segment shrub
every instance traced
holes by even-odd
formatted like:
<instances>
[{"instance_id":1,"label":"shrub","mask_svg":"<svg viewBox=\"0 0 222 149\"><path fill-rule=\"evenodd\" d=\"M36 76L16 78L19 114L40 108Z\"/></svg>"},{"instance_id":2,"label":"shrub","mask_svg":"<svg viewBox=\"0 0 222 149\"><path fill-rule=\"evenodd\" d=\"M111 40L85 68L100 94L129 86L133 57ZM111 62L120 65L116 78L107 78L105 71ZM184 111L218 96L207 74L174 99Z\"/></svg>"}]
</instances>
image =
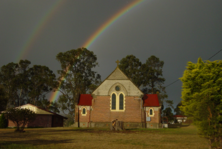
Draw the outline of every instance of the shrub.
<instances>
[{"instance_id":1,"label":"shrub","mask_svg":"<svg viewBox=\"0 0 222 149\"><path fill-rule=\"evenodd\" d=\"M32 121L35 120L36 116L36 114L32 111L28 109L16 108L9 108L11 109L7 109L6 112L7 118L13 122L16 126L16 130L15 131L19 132L23 132L24 128L27 123Z\"/></svg>"},{"instance_id":2,"label":"shrub","mask_svg":"<svg viewBox=\"0 0 222 149\"><path fill-rule=\"evenodd\" d=\"M8 126L8 120L6 118L4 112L2 115L1 113L0 120L0 128L7 128Z\"/></svg>"}]
</instances>

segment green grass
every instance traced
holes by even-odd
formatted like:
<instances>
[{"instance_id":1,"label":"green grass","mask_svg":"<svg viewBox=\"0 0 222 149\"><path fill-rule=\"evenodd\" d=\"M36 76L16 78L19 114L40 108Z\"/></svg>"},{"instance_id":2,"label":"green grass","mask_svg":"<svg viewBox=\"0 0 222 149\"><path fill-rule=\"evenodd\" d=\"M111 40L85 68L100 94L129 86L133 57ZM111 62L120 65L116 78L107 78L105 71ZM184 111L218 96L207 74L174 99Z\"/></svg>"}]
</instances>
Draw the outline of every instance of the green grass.
<instances>
[{"instance_id":1,"label":"green grass","mask_svg":"<svg viewBox=\"0 0 222 149\"><path fill-rule=\"evenodd\" d=\"M129 149L133 148L138 149L148 148L151 149L176 149L180 148L197 149L208 149L208 144L207 140L198 136L196 127L192 125L179 128L159 129L146 129L142 128L138 129L128 129L124 131L113 132L106 128L47 128L27 128L24 133L15 133L13 129L0 129L0 148L11 149L50 149L70 148L101 149L107 148L116 149L114 148Z\"/></svg>"}]
</instances>

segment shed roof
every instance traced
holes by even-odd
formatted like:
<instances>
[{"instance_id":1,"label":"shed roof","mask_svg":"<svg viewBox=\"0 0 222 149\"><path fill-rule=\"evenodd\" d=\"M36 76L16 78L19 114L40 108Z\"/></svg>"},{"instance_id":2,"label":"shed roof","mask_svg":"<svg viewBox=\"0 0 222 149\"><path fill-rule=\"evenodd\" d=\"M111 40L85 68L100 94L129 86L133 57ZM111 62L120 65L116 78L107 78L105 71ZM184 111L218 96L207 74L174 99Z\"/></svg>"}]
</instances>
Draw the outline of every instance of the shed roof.
<instances>
[{"instance_id":1,"label":"shed roof","mask_svg":"<svg viewBox=\"0 0 222 149\"><path fill-rule=\"evenodd\" d=\"M54 115L63 117L63 118L67 119L67 117L60 115L54 112L52 112L50 111L39 107L31 104L27 104L25 105L30 105L42 110L46 111ZM23 106L25 106L24 104ZM22 106L21 105L21 107L22 107ZM38 113L37 112L37 114L38 114Z\"/></svg>"},{"instance_id":2,"label":"shed roof","mask_svg":"<svg viewBox=\"0 0 222 149\"><path fill-rule=\"evenodd\" d=\"M144 100L143 105L145 107L159 107L160 106L157 94L145 94L143 97L143 102Z\"/></svg>"},{"instance_id":3,"label":"shed roof","mask_svg":"<svg viewBox=\"0 0 222 149\"><path fill-rule=\"evenodd\" d=\"M88 106L92 106L92 102L93 96L92 98L91 94L81 94L79 98L79 101L78 105Z\"/></svg>"}]
</instances>

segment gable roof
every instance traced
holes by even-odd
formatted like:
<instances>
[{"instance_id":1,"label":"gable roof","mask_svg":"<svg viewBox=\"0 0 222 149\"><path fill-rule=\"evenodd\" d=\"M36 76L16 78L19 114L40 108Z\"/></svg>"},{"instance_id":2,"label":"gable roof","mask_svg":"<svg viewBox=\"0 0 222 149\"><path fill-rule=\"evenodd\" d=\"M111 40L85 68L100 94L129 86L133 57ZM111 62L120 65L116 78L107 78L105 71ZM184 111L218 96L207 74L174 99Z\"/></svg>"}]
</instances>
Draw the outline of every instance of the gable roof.
<instances>
[{"instance_id":1,"label":"gable roof","mask_svg":"<svg viewBox=\"0 0 222 149\"><path fill-rule=\"evenodd\" d=\"M117 68L105 79L108 80L128 80L129 78L123 73L119 67L115 67Z\"/></svg>"},{"instance_id":2,"label":"gable roof","mask_svg":"<svg viewBox=\"0 0 222 149\"><path fill-rule=\"evenodd\" d=\"M34 111L37 115L38 114L46 114L53 115L60 116L66 119L67 119L67 118L63 116L58 114L45 109L39 107L28 103L29 104L26 104L15 108L23 107L27 107L25 106L29 107L27 106L36 107L36 108L41 110L44 111L44 113L40 113L39 111ZM32 109L29 110L32 110L33 111Z\"/></svg>"},{"instance_id":3,"label":"gable roof","mask_svg":"<svg viewBox=\"0 0 222 149\"><path fill-rule=\"evenodd\" d=\"M157 94L145 94L143 98L143 102L144 100L143 105L145 107L159 107L159 105L160 107L158 98Z\"/></svg>"},{"instance_id":4,"label":"gable roof","mask_svg":"<svg viewBox=\"0 0 222 149\"><path fill-rule=\"evenodd\" d=\"M79 98L79 100L78 105L87 106L92 106L92 102L93 96L92 98L91 94L81 94Z\"/></svg>"},{"instance_id":5,"label":"gable roof","mask_svg":"<svg viewBox=\"0 0 222 149\"><path fill-rule=\"evenodd\" d=\"M107 80L128 80L132 83L133 83L133 84L143 95L143 92L132 82L119 67L118 65L113 72L105 79L104 80L92 93L93 95L95 91Z\"/></svg>"}]
</instances>

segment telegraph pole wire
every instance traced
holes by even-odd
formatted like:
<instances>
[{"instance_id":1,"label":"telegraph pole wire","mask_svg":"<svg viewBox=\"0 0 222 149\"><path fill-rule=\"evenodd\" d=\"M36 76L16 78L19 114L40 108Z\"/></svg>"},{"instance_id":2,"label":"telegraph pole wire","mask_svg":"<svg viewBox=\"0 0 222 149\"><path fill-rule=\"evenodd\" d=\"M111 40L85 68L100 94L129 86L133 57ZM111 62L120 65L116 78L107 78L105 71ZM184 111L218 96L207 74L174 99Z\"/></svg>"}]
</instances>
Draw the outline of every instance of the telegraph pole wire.
<instances>
[{"instance_id":1,"label":"telegraph pole wire","mask_svg":"<svg viewBox=\"0 0 222 149\"><path fill-rule=\"evenodd\" d=\"M178 79L176 80L175 81L171 83L164 87L166 88L175 83L180 80ZM209 60L215 56L222 51L222 49L220 50L208 59Z\"/></svg>"}]
</instances>

